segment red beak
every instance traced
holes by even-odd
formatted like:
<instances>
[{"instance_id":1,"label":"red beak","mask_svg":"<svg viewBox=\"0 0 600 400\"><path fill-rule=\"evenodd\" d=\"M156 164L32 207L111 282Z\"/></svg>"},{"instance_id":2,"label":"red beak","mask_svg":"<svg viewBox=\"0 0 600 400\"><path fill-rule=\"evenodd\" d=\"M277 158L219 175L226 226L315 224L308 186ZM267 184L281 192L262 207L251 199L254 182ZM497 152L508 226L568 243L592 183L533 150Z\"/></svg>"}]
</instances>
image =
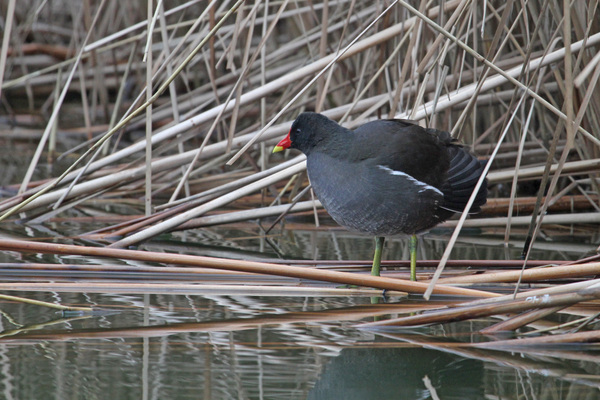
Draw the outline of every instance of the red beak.
<instances>
[{"instance_id":1,"label":"red beak","mask_svg":"<svg viewBox=\"0 0 600 400\"><path fill-rule=\"evenodd\" d=\"M290 137L290 133L288 133L288 135L277 144L272 151L273 153L282 151L290 147L292 143Z\"/></svg>"}]
</instances>

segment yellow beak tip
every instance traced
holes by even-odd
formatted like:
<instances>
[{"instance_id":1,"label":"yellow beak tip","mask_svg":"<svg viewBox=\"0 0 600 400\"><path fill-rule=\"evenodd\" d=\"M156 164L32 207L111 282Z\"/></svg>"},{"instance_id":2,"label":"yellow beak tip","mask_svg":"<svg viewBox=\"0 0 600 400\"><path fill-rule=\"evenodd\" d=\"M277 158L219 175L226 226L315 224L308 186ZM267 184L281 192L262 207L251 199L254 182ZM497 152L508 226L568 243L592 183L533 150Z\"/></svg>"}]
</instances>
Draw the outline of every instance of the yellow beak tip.
<instances>
[{"instance_id":1,"label":"yellow beak tip","mask_svg":"<svg viewBox=\"0 0 600 400\"><path fill-rule=\"evenodd\" d=\"M275 146L272 151L272 153L274 153L279 152L284 150L285 149L281 146Z\"/></svg>"}]
</instances>

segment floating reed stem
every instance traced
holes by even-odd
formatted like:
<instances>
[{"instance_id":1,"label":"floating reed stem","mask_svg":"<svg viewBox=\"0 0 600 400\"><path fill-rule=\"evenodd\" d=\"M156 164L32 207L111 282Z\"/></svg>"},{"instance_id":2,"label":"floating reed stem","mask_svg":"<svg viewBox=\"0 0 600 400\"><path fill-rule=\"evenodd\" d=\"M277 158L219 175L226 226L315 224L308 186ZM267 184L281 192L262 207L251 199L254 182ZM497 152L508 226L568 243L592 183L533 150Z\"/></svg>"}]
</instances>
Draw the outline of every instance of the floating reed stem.
<instances>
[{"instance_id":1,"label":"floating reed stem","mask_svg":"<svg viewBox=\"0 0 600 400\"><path fill-rule=\"evenodd\" d=\"M480 333L485 334L490 334L508 331L513 331L526 325L562 310L567 307L567 305L533 310L518 315L481 330Z\"/></svg>"},{"instance_id":2,"label":"floating reed stem","mask_svg":"<svg viewBox=\"0 0 600 400\"><path fill-rule=\"evenodd\" d=\"M508 340L501 340L484 343L474 343L470 345L473 347L485 349L506 350L527 348L545 346L554 346L562 344L583 343L595 343L600 342L600 330L593 330L595 331L590 331L574 333L550 335L532 338L523 338Z\"/></svg>"},{"instance_id":3,"label":"floating reed stem","mask_svg":"<svg viewBox=\"0 0 600 400\"><path fill-rule=\"evenodd\" d=\"M0 249L12 251L91 256L98 256L142 261L184 265L281 276L324 281L342 284L352 285L413 293L424 293L429 284L392 278L376 277L365 274L342 272L309 268L286 266L266 263L196 256L110 248L91 247L4 239L0 239ZM497 297L496 293L441 285L437 285L433 293L438 294L477 297Z\"/></svg>"},{"instance_id":4,"label":"floating reed stem","mask_svg":"<svg viewBox=\"0 0 600 400\"><path fill-rule=\"evenodd\" d=\"M533 268L524 270L506 271L485 273L476 275L442 278L437 281L446 284L489 283L512 282L517 282L522 273L522 282L530 282L561 279L565 279L599 275L600 273L600 262L563 266L552 266Z\"/></svg>"},{"instance_id":5,"label":"floating reed stem","mask_svg":"<svg viewBox=\"0 0 600 400\"><path fill-rule=\"evenodd\" d=\"M584 289L576 293L570 293L554 295L532 296L515 300L509 300L501 303L493 304L485 304L470 306L459 306L451 309L431 311L424 314L367 323L359 325L366 328L386 326L415 326L462 321L475 318L489 317L498 314L512 313L535 309L552 308L562 306L569 306L584 301L600 298L600 286L596 285L595 287Z\"/></svg>"}]
</instances>

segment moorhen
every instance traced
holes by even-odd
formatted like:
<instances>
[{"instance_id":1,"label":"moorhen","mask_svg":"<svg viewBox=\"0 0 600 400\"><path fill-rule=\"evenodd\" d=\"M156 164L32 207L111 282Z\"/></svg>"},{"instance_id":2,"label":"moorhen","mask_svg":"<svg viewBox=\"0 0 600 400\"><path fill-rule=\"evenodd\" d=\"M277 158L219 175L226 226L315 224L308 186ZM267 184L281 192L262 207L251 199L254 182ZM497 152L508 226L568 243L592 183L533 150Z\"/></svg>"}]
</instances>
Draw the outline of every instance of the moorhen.
<instances>
[{"instance_id":1,"label":"moorhen","mask_svg":"<svg viewBox=\"0 0 600 400\"><path fill-rule=\"evenodd\" d=\"M348 229L375 236L376 243L372 271L372 275L379 275L381 253L385 236L401 234L411 235L410 245L411 261L411 280L416 280L416 252L417 234L425 232L453 215L463 211L485 166L446 132L422 127L410 121L397 119L371 121L353 130L346 129L322 114L306 112L299 115L292 125L288 135L278 143L273 152L295 147L307 156L307 169L312 188L326 210L337 223ZM484 183L478 193L470 211L477 212L486 201L487 187Z\"/></svg>"}]
</instances>

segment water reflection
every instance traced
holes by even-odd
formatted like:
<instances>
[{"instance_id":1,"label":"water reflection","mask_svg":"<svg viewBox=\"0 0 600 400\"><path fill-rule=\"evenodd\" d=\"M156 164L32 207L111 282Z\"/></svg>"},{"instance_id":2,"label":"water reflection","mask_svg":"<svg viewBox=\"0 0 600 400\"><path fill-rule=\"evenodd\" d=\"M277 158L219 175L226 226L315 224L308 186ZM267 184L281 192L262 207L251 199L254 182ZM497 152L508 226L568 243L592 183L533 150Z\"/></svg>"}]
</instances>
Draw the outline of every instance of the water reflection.
<instances>
[{"instance_id":1,"label":"water reflection","mask_svg":"<svg viewBox=\"0 0 600 400\"><path fill-rule=\"evenodd\" d=\"M0 351L0 391L4 398L22 398L275 399L436 399L530 398L543 399L563 398L568 393L579 398L597 395L600 352L588 349L535 349L534 353L501 352L471 347L471 342L486 339L473 333L490 321L451 324L395 333L359 330L357 323L373 320L375 315L406 314L415 310L411 301L397 298L390 304L371 304L368 297L287 297L207 296L60 294L20 293L29 297L72 304L86 303L120 312L84 318L69 318L31 306L6 302L2 304Z\"/></svg>"},{"instance_id":2,"label":"water reflection","mask_svg":"<svg viewBox=\"0 0 600 400\"><path fill-rule=\"evenodd\" d=\"M483 385L484 371L482 362L463 358L451 354L419 348L378 348L351 348L345 349L327 365L308 398L313 399L430 399L436 395L442 399L483 399L485 394Z\"/></svg>"}]
</instances>

